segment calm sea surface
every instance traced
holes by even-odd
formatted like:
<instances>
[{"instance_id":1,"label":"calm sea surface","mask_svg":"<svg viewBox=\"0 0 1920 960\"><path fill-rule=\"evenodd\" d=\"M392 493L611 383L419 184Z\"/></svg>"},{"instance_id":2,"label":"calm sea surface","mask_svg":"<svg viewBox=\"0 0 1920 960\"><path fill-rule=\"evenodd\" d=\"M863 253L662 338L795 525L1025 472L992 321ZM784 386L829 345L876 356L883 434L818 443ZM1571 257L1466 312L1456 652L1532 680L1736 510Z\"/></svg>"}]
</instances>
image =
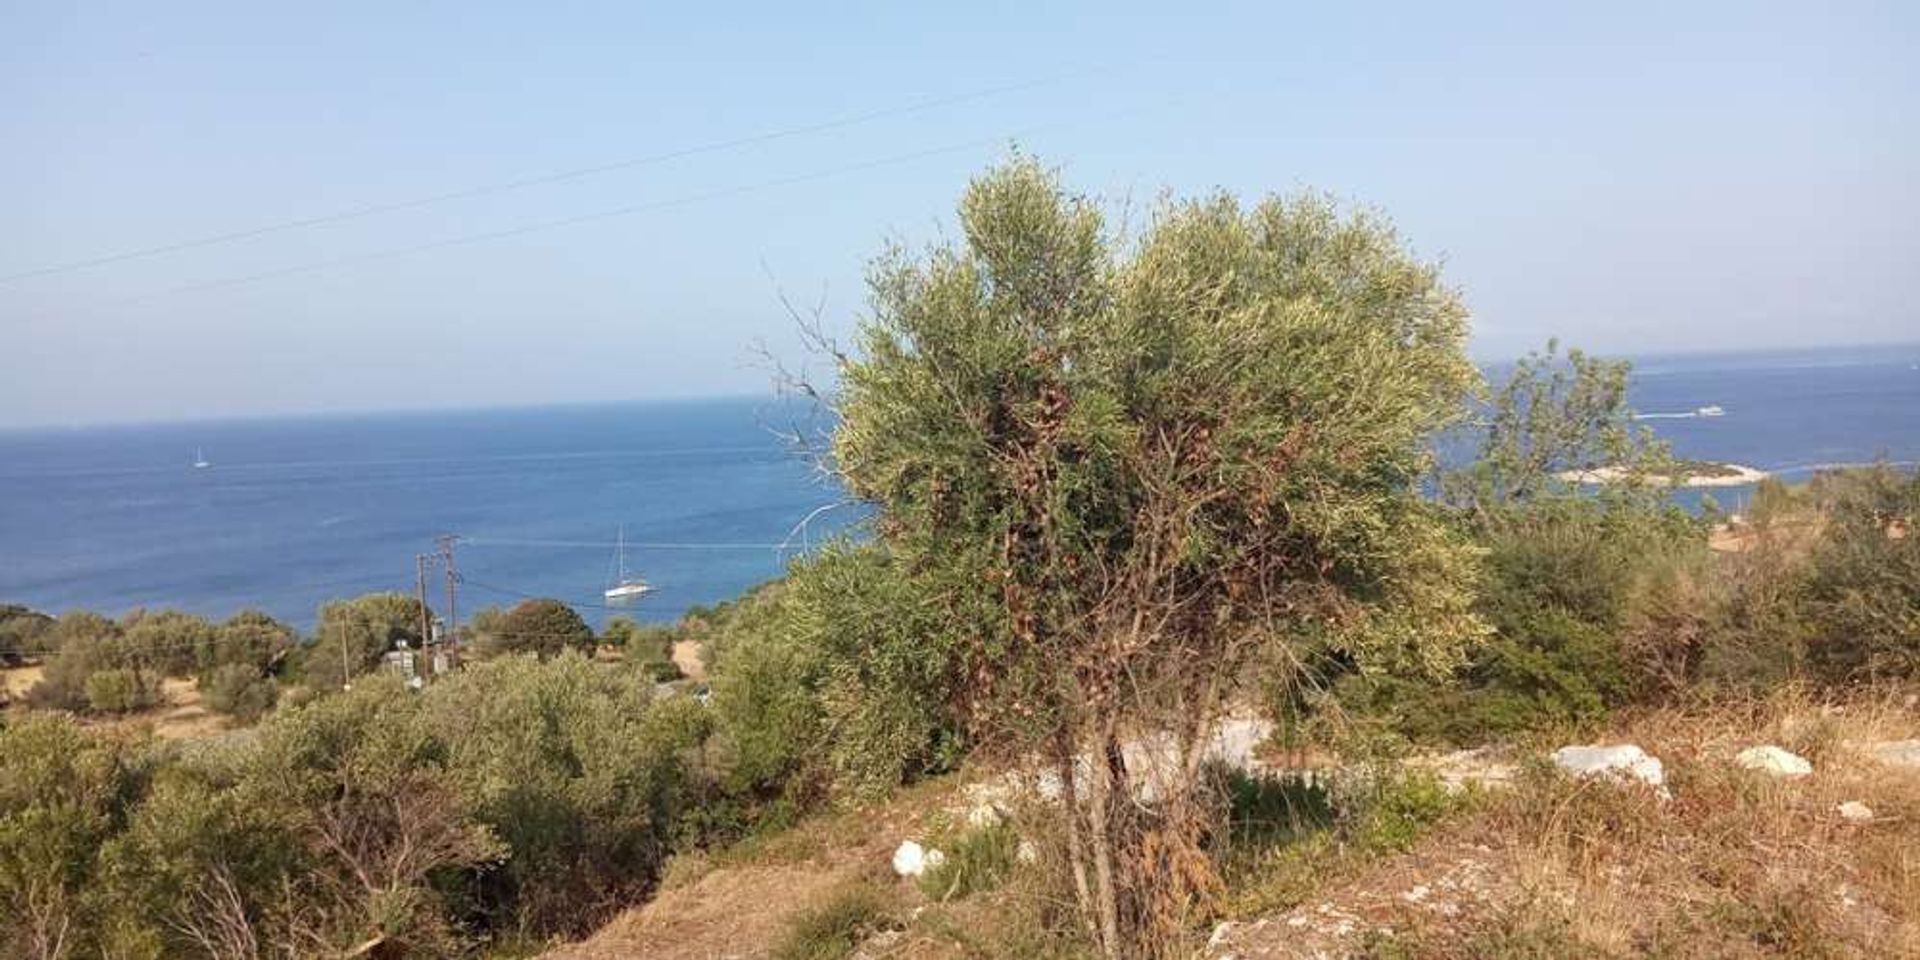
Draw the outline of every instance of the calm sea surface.
<instances>
[{"instance_id":1,"label":"calm sea surface","mask_svg":"<svg viewBox=\"0 0 1920 960\"><path fill-rule=\"evenodd\" d=\"M321 600L381 589L413 590L415 554L430 550L436 533L458 532L462 613L529 594L563 598L599 623L617 529L625 525L629 567L659 588L630 611L643 620L670 620L690 605L723 600L780 573L788 558L859 515L851 508L828 509L796 536L795 526L841 497L769 430L788 418L768 400L729 400L594 407L242 421L0 433L0 599L50 610L173 606L216 617L254 606L307 628ZM1681 456L1737 462L1801 478L1817 466L1873 460L1920 461L1920 346L1888 348L1642 358L1637 362L1632 402L1644 414L1685 414L1713 404L1723 417L1665 416L1642 421L1670 440ZM1720 502L1737 507L1744 490L1714 491ZM196 448L213 466L192 468Z\"/></svg>"}]
</instances>

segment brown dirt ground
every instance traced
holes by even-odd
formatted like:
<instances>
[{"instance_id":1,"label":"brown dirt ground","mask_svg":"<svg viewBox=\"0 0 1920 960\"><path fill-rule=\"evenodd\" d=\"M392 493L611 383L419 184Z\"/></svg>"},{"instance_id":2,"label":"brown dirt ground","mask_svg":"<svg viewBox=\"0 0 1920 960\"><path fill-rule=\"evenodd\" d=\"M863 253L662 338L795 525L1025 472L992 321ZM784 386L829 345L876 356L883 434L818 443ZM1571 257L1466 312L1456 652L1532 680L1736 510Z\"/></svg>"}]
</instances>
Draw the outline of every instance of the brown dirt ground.
<instances>
[{"instance_id":1,"label":"brown dirt ground","mask_svg":"<svg viewBox=\"0 0 1920 960\"><path fill-rule=\"evenodd\" d=\"M161 739L191 739L221 735L234 727L228 719L212 713L203 706L194 679L169 678L162 682L162 704L151 709L124 716L107 718L85 717L79 721L85 726L101 730L132 733L148 730ZM0 670L0 688L18 701L40 679L44 673L39 665ZM17 703L14 709L26 709Z\"/></svg>"},{"instance_id":2,"label":"brown dirt ground","mask_svg":"<svg viewBox=\"0 0 1920 960\"><path fill-rule=\"evenodd\" d=\"M706 679L701 653L702 644L696 640L683 640L673 643L671 650L671 658L687 678L697 681L702 681Z\"/></svg>"},{"instance_id":3,"label":"brown dirt ground","mask_svg":"<svg viewBox=\"0 0 1920 960\"><path fill-rule=\"evenodd\" d=\"M1639 743L1666 762L1672 799L1662 800L1646 790L1532 775L1472 802L1405 851L1372 859L1340 856L1316 869L1312 886L1283 907L1242 913L1212 936L1198 930L1196 954L1214 958L1569 956L1920 956L1920 771L1875 764L1855 742L1914 736L1920 728L1912 703L1898 699L1841 708L1784 697L1779 704L1696 713L1669 710L1623 720L1603 740ZM924 834L960 793L957 781L924 784L874 809L810 819L794 829L705 858L684 858L670 865L662 890L651 902L631 908L585 940L553 949L546 959L754 960L771 956L796 916L850 885L863 884L894 900L905 929L868 942L857 956L924 959L975 956L939 925L961 923L974 935L1006 924L991 897L935 906L891 874L888 862L895 844ZM1739 748L1761 742L1778 743L1811 757L1816 773L1800 780L1769 781L1730 763ZM1848 799L1867 802L1877 817L1866 823L1844 821L1835 808Z\"/></svg>"},{"instance_id":4,"label":"brown dirt ground","mask_svg":"<svg viewBox=\"0 0 1920 960\"><path fill-rule=\"evenodd\" d=\"M109 730L130 731L149 729L157 737L163 739L195 739L220 735L234 729L231 721L206 709L203 705L195 680L170 677L162 682L162 705L149 710L114 718L83 721L88 725Z\"/></svg>"},{"instance_id":5,"label":"brown dirt ground","mask_svg":"<svg viewBox=\"0 0 1920 960\"><path fill-rule=\"evenodd\" d=\"M12 668L0 669L0 692L15 698L23 696L27 690L40 681L44 671L38 664Z\"/></svg>"},{"instance_id":6,"label":"brown dirt ground","mask_svg":"<svg viewBox=\"0 0 1920 960\"><path fill-rule=\"evenodd\" d=\"M1784 715L1697 719L1667 713L1616 731L1610 742L1637 741L1666 761L1673 800L1591 784L1527 785L1487 798L1481 807L1429 836L1407 853L1386 857L1330 882L1294 907L1222 926L1209 942L1206 956L1239 960L1387 956L1460 957L1489 955L1629 957L1652 955L1738 957L1819 955L1920 957L1920 877L1912 852L1920 849L1920 771L1888 768L1833 740L1833 735L1898 736L1913 730L1913 717L1870 708L1863 713L1798 710ZM1728 759L1742 746L1768 742L1792 744L1815 755L1813 776L1777 782L1733 768ZM1865 800L1877 814L1871 823L1846 823L1834 810L1845 800Z\"/></svg>"},{"instance_id":7,"label":"brown dirt ground","mask_svg":"<svg viewBox=\"0 0 1920 960\"><path fill-rule=\"evenodd\" d=\"M558 947L544 955L545 960L757 960L771 956L792 919L845 885L859 881L906 887L891 872L890 859L899 842L921 835L926 813L939 810L952 785L944 782L921 785L880 806L812 820L759 845L721 854L713 860L685 859L670 864L662 891L647 903L628 909L583 941Z\"/></svg>"}]
</instances>

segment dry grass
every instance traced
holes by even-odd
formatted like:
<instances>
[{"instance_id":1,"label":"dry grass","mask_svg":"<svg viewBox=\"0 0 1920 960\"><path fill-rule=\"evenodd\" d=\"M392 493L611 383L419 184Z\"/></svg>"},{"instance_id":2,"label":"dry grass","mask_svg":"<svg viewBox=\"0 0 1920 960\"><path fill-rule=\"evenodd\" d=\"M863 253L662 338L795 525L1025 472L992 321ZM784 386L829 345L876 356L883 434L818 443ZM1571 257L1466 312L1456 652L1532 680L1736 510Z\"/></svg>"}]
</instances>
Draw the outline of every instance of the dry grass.
<instances>
[{"instance_id":1,"label":"dry grass","mask_svg":"<svg viewBox=\"0 0 1920 960\"><path fill-rule=\"evenodd\" d=\"M895 846L903 839L924 835L926 818L950 801L955 784L942 779L910 788L883 805L812 815L790 829L750 838L718 852L682 856L669 863L657 897L624 913L587 939L549 952L550 960L622 960L631 957L689 960L765 958L789 947L805 956L797 941L833 943L831 915L844 917L848 890L874 894L891 908L923 901L913 886L894 877L889 863ZM795 932L817 920L818 928Z\"/></svg>"},{"instance_id":2,"label":"dry grass","mask_svg":"<svg viewBox=\"0 0 1920 960\"><path fill-rule=\"evenodd\" d=\"M1848 746L1853 742L1914 736L1916 717L1899 695L1824 705L1789 692L1763 702L1688 711L1658 711L1623 720L1607 739L1638 743L1665 761L1672 798L1665 801L1648 789L1574 780L1537 765L1512 789L1473 806L1404 856L1388 859L1220 946L1239 957L1350 956L1487 957L1855 957L1920 957L1920 772L1878 766ZM1815 762L1815 774L1799 780L1777 780L1737 767L1731 757L1743 747L1772 742L1803 753ZM1878 816L1870 823L1847 823L1834 809L1844 801L1864 801Z\"/></svg>"},{"instance_id":3,"label":"dry grass","mask_svg":"<svg viewBox=\"0 0 1920 960\"><path fill-rule=\"evenodd\" d=\"M702 655L702 643L697 640L678 640L671 645L671 659L688 679L698 682L706 681L705 665Z\"/></svg>"},{"instance_id":4,"label":"dry grass","mask_svg":"<svg viewBox=\"0 0 1920 960\"><path fill-rule=\"evenodd\" d=\"M1573 780L1536 761L1508 788L1426 814L1389 817L1383 827L1324 831L1275 850L1271 876L1235 872L1225 904L1235 920L1215 944L1203 946L1212 930L1195 930L1194 952L1250 960L1267 957L1920 957L1920 771L1877 766L1856 749L1860 742L1920 736L1920 715L1897 694L1828 704L1789 691L1768 699L1623 716L1604 739L1639 744L1666 762L1671 800L1642 788ZM1086 955L1072 934L1071 897L1047 864L1016 871L1004 887L940 903L892 876L885 862L898 840L938 831L956 797L954 781L921 785L877 808L812 817L790 830L674 864L659 896L558 957L763 957L807 941L861 957L907 960ZM1758 743L1776 743L1814 760L1813 776L1782 782L1735 766L1734 753ZM1863 801L1878 814L1870 823L1847 823L1834 809L1844 801ZM841 908L851 889L863 899L858 918Z\"/></svg>"},{"instance_id":5,"label":"dry grass","mask_svg":"<svg viewBox=\"0 0 1920 960\"><path fill-rule=\"evenodd\" d=\"M23 698L27 691L41 680L43 673L43 668L37 664L17 667L0 669L0 694L5 694L0 700Z\"/></svg>"},{"instance_id":6,"label":"dry grass","mask_svg":"<svg viewBox=\"0 0 1920 960\"><path fill-rule=\"evenodd\" d=\"M79 718L82 725L103 732L131 735L150 733L162 739L196 739L222 735L234 729L233 721L206 710L194 679L170 678L161 682L161 703L149 709L118 716L87 716ZM13 709L25 710L24 695L43 675L41 666L26 666L0 670L0 686L17 703Z\"/></svg>"}]
</instances>

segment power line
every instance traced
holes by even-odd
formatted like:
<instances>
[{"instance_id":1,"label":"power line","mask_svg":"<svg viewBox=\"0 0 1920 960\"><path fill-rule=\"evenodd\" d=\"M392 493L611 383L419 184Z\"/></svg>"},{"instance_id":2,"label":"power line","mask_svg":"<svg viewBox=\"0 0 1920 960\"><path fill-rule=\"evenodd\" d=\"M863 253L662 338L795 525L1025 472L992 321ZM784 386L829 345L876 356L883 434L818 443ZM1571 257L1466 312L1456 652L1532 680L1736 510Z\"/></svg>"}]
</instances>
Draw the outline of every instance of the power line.
<instances>
[{"instance_id":1,"label":"power line","mask_svg":"<svg viewBox=\"0 0 1920 960\"><path fill-rule=\"evenodd\" d=\"M281 268L241 276L181 286L109 301L110 306L238 286L414 255L437 250L470 245L715 200L729 198L817 180L969 150L1004 141L1003 137L986 138L820 171L680 197L629 205L604 211L528 223L516 227L452 237L434 241Z\"/></svg>"},{"instance_id":2,"label":"power line","mask_svg":"<svg viewBox=\"0 0 1920 960\"><path fill-rule=\"evenodd\" d=\"M517 547L605 549L616 547L614 542L546 539L525 539L476 536L463 538L465 545L476 547L513 546ZM625 546L635 549L670 550L777 550L790 545L773 542L694 542L626 541Z\"/></svg>"},{"instance_id":3,"label":"power line","mask_svg":"<svg viewBox=\"0 0 1920 960\"><path fill-rule=\"evenodd\" d=\"M1109 122L1141 111L1144 107L1131 107L1099 116L1030 126L1003 134L755 183L656 201L645 202L597 212L528 223L515 227L460 236L173 288L107 301L103 306L123 305L176 295L213 290L408 256L436 250L470 245L666 209L763 192L777 188L826 179L1004 143L1031 134L1099 122Z\"/></svg>"},{"instance_id":4,"label":"power line","mask_svg":"<svg viewBox=\"0 0 1920 960\"><path fill-rule=\"evenodd\" d=\"M448 202L475 198L566 181L855 126L1065 82L1094 74L1099 70L1089 70L971 91L814 123L805 124L552 173L470 187L428 196L365 206L329 214L294 219L251 228L61 263L0 276L0 284L69 272L316 226L332 224Z\"/></svg>"}]
</instances>

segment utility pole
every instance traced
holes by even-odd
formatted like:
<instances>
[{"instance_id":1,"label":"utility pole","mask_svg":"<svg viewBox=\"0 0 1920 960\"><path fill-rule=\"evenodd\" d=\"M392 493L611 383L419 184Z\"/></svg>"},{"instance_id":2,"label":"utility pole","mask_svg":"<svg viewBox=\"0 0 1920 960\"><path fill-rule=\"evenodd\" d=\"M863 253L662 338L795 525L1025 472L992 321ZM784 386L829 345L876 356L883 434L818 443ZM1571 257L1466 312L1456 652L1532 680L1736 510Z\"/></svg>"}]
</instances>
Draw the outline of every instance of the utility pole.
<instances>
[{"instance_id":1,"label":"utility pole","mask_svg":"<svg viewBox=\"0 0 1920 960\"><path fill-rule=\"evenodd\" d=\"M443 534L436 538L436 544L444 567L447 602L446 635L451 649L457 630L457 591L458 575L454 555L454 546L460 537L454 534Z\"/></svg>"},{"instance_id":2,"label":"utility pole","mask_svg":"<svg viewBox=\"0 0 1920 960\"><path fill-rule=\"evenodd\" d=\"M351 662L349 658L347 647L347 636L343 630L337 629L336 634L341 652L343 665L343 690L351 690Z\"/></svg>"},{"instance_id":3,"label":"utility pole","mask_svg":"<svg viewBox=\"0 0 1920 960\"><path fill-rule=\"evenodd\" d=\"M433 656L436 646L432 630L432 617L427 605L426 582L426 567L428 560L428 554L416 554L416 594L420 609L420 629L421 647L425 654L428 672L432 672Z\"/></svg>"}]
</instances>

